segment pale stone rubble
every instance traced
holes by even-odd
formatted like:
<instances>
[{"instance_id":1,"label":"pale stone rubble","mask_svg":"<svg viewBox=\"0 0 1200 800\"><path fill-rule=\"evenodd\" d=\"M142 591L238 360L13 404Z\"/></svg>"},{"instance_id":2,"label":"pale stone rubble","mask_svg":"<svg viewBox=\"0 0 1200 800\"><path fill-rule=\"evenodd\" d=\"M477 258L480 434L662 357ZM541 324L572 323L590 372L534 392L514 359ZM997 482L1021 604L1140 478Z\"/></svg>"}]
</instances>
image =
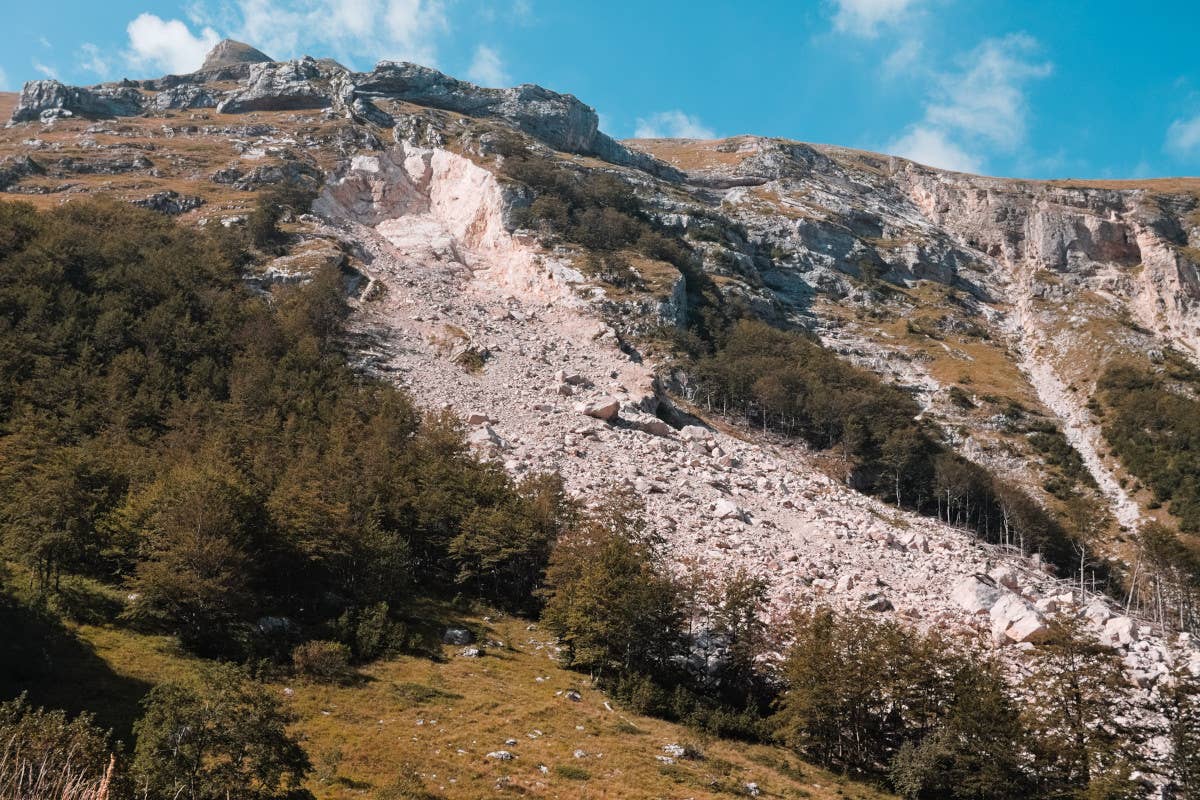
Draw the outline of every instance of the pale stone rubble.
<instances>
[{"instance_id":1,"label":"pale stone rubble","mask_svg":"<svg viewBox=\"0 0 1200 800\"><path fill-rule=\"evenodd\" d=\"M518 476L541 470L560 470L574 496L599 503L614 486L637 492L653 527L665 537L667 553L680 570L719 577L741 567L770 581L774 617L801 603L873 610L1000 648L1013 660L1045 638L1053 614L1075 614L1085 619L1095 635L1121 652L1128 669L1133 707L1145 704L1176 658L1190 658L1187 642L1167 642L1103 600L1066 587L1035 562L989 548L964 531L892 508L838 484L810 466L805 448L786 442L689 424L678 431L653 414L660 401L651 364L637 363L619 348L614 331L596 315L580 287L583 278L553 254L541 251L504 227L505 197L490 172L453 153L408 147L380 159L361 159L331 180L317 207L330 221L326 233L355 241L363 251L375 299L360 303L355 319L364 366L408 386L424 406L452 408L468 421L471 446ZM449 354L467 345L489 353L481 373L466 372Z\"/></svg>"}]
</instances>

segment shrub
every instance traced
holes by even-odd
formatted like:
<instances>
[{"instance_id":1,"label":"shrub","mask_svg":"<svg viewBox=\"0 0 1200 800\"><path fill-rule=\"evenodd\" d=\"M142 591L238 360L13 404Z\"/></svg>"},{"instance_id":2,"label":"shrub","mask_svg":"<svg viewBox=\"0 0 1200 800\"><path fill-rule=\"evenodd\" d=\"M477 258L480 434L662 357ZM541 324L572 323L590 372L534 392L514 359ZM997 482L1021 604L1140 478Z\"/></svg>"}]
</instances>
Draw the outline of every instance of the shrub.
<instances>
[{"instance_id":1,"label":"shrub","mask_svg":"<svg viewBox=\"0 0 1200 800\"><path fill-rule=\"evenodd\" d=\"M292 652L293 667L297 674L314 681L328 683L343 682L351 676L352 672L350 665L351 652L349 647L339 642L313 640L298 645Z\"/></svg>"},{"instance_id":2,"label":"shrub","mask_svg":"<svg viewBox=\"0 0 1200 800\"><path fill-rule=\"evenodd\" d=\"M309 760L297 740L286 731L294 717L282 709L274 693L249 679L243 670L229 665L210 665L202 671L197 684L167 683L154 687L142 702L146 714L134 725L137 744L132 768L137 794L186 800L223 800L231 797L284 798L300 785L310 768Z\"/></svg>"},{"instance_id":3,"label":"shrub","mask_svg":"<svg viewBox=\"0 0 1200 800\"><path fill-rule=\"evenodd\" d=\"M32 709L23 695L14 700L0 704L0 797L27 800L107 800L111 791L115 795L120 778L115 773L115 749L110 745L109 734L96 727L91 717L83 714L70 720L62 710Z\"/></svg>"}]
</instances>

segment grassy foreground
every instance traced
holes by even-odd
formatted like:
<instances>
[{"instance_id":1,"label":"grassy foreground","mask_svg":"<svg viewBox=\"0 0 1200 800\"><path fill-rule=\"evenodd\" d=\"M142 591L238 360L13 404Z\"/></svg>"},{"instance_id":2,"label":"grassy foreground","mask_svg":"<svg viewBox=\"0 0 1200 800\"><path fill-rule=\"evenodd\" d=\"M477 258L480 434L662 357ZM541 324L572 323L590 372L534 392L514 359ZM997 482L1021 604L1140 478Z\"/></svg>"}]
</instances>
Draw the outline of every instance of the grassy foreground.
<instances>
[{"instance_id":1,"label":"grassy foreground","mask_svg":"<svg viewBox=\"0 0 1200 800\"><path fill-rule=\"evenodd\" d=\"M375 797L402 773L419 775L431 797L470 799L505 795L556 798L709 798L751 796L747 784L756 784L763 798L883 798L889 796L806 764L782 748L708 739L683 726L627 713L590 684L589 678L557 667L547 635L522 618L469 616L460 619L478 635L482 658L461 657L462 647L445 646L440 658L400 657L368 665L346 686L284 682L274 685L298 719L295 726L315 767L306 786L321 800ZM142 635L108 622L59 621L48 661L54 670L29 676L27 687L34 702L91 710L126 739L141 695L157 682L187 677L201 661L185 654L172 637ZM669 744L684 745L699 755L662 762ZM488 752L510 751L513 760L487 758ZM78 591L92 593L104 590L82 582Z\"/></svg>"}]
</instances>

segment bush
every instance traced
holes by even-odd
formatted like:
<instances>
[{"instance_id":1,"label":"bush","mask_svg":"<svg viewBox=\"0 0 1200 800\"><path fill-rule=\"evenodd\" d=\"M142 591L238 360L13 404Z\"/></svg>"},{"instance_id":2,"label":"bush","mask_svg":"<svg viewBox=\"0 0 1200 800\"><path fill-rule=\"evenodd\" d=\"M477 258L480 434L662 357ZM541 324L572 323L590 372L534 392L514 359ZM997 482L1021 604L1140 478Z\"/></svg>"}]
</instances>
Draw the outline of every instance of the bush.
<instances>
[{"instance_id":1,"label":"bush","mask_svg":"<svg viewBox=\"0 0 1200 800\"><path fill-rule=\"evenodd\" d=\"M281 708L274 692L252 681L241 669L226 665L206 666L196 684L164 683L153 688L142 702L146 714L134 725L137 744L132 768L137 794L183 800L224 800L231 797L252 797L264 800L287 797L300 785L310 769L309 760L297 740L286 732L294 718Z\"/></svg>"},{"instance_id":2,"label":"bush","mask_svg":"<svg viewBox=\"0 0 1200 800\"><path fill-rule=\"evenodd\" d=\"M17 699L0 704L0 797L27 800L106 800L111 792L117 794L120 777L115 774L115 749L110 745L109 734L96 727L91 717L85 714L69 720L64 712L31 708L23 695Z\"/></svg>"},{"instance_id":3,"label":"bush","mask_svg":"<svg viewBox=\"0 0 1200 800\"><path fill-rule=\"evenodd\" d=\"M339 642L312 640L299 645L292 651L292 661L295 672L304 677L317 682L330 683L344 682L353 674L350 666L351 652L349 647Z\"/></svg>"}]
</instances>

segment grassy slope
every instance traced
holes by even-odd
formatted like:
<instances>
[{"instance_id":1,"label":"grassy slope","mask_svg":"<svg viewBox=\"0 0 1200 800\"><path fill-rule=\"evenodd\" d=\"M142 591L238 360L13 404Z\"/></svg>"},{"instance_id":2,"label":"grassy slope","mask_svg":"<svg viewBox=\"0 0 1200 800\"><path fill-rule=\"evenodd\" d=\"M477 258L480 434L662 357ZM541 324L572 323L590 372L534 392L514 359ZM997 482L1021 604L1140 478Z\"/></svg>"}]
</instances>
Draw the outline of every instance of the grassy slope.
<instances>
[{"instance_id":1,"label":"grassy slope","mask_svg":"<svg viewBox=\"0 0 1200 800\"><path fill-rule=\"evenodd\" d=\"M441 659L402 657L366 666L353 684L341 686L283 683L275 687L299 718L295 727L316 767L307 786L322 800L371 797L373 789L389 784L404 763L415 765L431 792L448 800L512 794L551 798L710 798L746 796L745 783L757 782L764 797L874 799L888 796L803 763L781 748L705 739L681 726L624 712L580 675L558 668L544 634L522 619L472 617L465 620L487 644L482 659L459 657L460 647L446 646ZM56 632L52 673L38 672L26 685L34 702L95 711L126 738L141 695L155 682L188 676L200 662L183 654L171 637L142 635L107 623L63 622ZM655 759L669 743L686 743L699 749L704 758L667 765ZM73 579L67 584L81 597L119 599L118 593ZM517 758L506 762L486 758L487 752L509 750ZM581 692L579 702L565 697L569 688ZM9 588L20 590L20 581L10 579Z\"/></svg>"}]
</instances>

